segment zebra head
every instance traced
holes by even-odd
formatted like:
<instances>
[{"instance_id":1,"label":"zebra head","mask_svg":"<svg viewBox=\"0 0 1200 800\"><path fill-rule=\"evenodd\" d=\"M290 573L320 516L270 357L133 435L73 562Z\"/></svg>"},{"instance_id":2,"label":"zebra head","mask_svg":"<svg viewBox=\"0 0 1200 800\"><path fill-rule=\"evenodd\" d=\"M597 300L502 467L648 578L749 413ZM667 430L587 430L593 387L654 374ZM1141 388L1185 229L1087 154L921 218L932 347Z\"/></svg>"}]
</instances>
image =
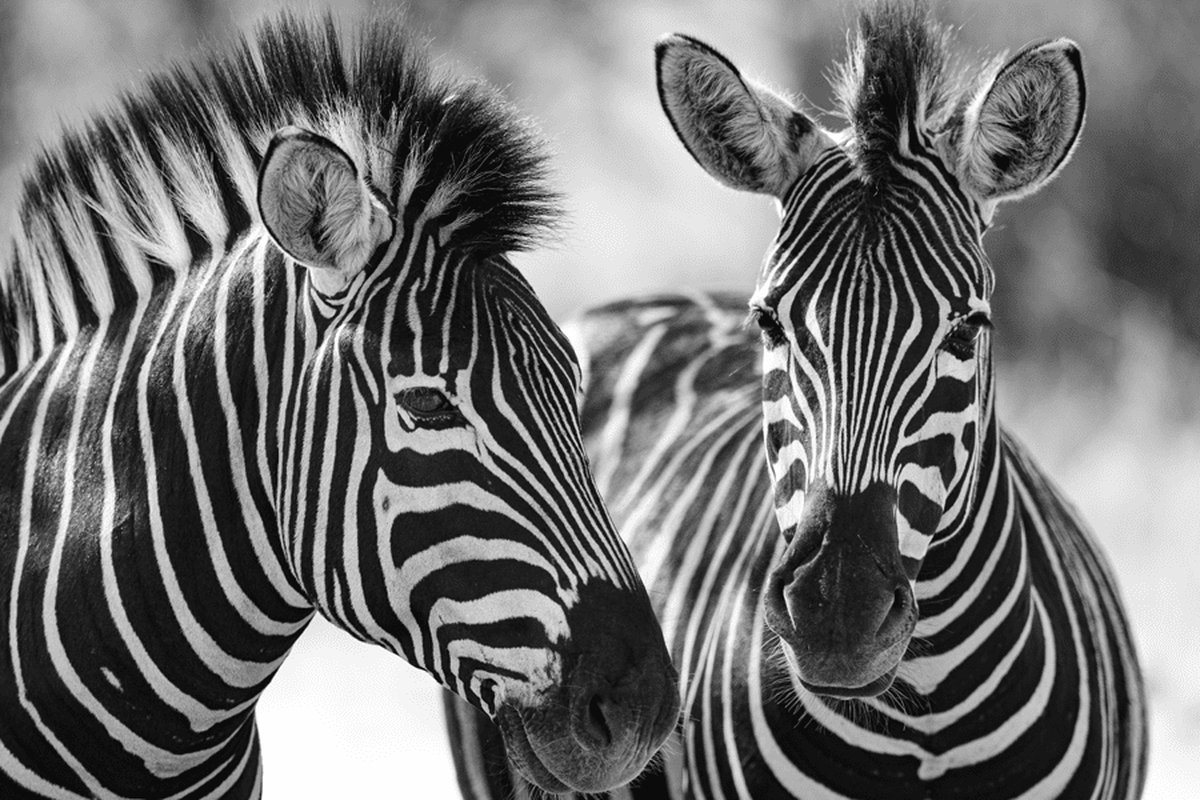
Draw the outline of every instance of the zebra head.
<instances>
[{"instance_id":1,"label":"zebra head","mask_svg":"<svg viewBox=\"0 0 1200 800\"><path fill-rule=\"evenodd\" d=\"M1069 156L1083 121L1084 89L1079 50L1066 39L1040 43L970 74L948 67L948 36L921 7L882 4L864 14L836 87L849 127L828 132L781 95L743 77L728 60L701 42L677 35L664 38L656 48L661 104L688 150L709 173L727 186L775 196L783 219L749 304L764 344L764 431L778 522L785 542L765 588L765 614L801 684L815 692L835 696L872 696L889 689L918 622L915 584L930 545L960 529L975 498L983 435L992 413L989 299L994 278L980 241L998 203L1033 192L1053 177Z\"/></svg>"},{"instance_id":2,"label":"zebra head","mask_svg":"<svg viewBox=\"0 0 1200 800\"><path fill-rule=\"evenodd\" d=\"M307 341L292 368L296 389L281 437L280 523L291 573L321 613L355 636L393 650L492 717L504 735L510 759L530 780L548 791L601 791L635 778L673 727L679 706L675 675L644 588L591 478L576 414L581 374L573 349L504 253L521 247L552 212L535 138L490 91L472 84L423 91L413 83L405 116L386 105L362 124L394 126L368 148L333 115L313 115L306 125L279 128L266 146L258 175L257 198L265 259L296 274L298 337ZM370 96L376 78L358 75Z\"/></svg>"}]
</instances>

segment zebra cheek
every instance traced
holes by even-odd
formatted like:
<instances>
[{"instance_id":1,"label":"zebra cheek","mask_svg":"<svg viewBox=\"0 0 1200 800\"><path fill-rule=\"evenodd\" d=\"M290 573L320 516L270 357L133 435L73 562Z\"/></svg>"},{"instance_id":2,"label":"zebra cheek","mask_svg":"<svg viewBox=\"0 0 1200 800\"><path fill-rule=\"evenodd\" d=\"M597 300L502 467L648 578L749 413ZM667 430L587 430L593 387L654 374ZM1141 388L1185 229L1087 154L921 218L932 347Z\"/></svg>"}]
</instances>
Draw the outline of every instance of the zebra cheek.
<instances>
[{"instance_id":1,"label":"zebra cheek","mask_svg":"<svg viewBox=\"0 0 1200 800\"><path fill-rule=\"evenodd\" d=\"M384 416L384 437L388 451L397 452L401 447L405 432L401 422L400 412L397 404L392 397L388 397L386 409Z\"/></svg>"},{"instance_id":2,"label":"zebra cheek","mask_svg":"<svg viewBox=\"0 0 1200 800\"><path fill-rule=\"evenodd\" d=\"M933 537L929 534L913 527L898 509L896 515L898 539L898 548L910 580L915 580L920 564L924 560Z\"/></svg>"},{"instance_id":3,"label":"zebra cheek","mask_svg":"<svg viewBox=\"0 0 1200 800\"><path fill-rule=\"evenodd\" d=\"M946 493L941 470L935 467L920 468L911 465L901 472L897 496L895 516L900 554L907 560L919 562L923 560L941 519Z\"/></svg>"},{"instance_id":4,"label":"zebra cheek","mask_svg":"<svg viewBox=\"0 0 1200 800\"><path fill-rule=\"evenodd\" d=\"M775 515L781 532L786 540L790 541L802 519L805 502L805 491L801 488L792 488L777 482Z\"/></svg>"},{"instance_id":5,"label":"zebra cheek","mask_svg":"<svg viewBox=\"0 0 1200 800\"><path fill-rule=\"evenodd\" d=\"M762 370L764 377L764 399L768 401L785 397L790 385L788 379L790 355L787 347L764 347L762 353Z\"/></svg>"}]
</instances>

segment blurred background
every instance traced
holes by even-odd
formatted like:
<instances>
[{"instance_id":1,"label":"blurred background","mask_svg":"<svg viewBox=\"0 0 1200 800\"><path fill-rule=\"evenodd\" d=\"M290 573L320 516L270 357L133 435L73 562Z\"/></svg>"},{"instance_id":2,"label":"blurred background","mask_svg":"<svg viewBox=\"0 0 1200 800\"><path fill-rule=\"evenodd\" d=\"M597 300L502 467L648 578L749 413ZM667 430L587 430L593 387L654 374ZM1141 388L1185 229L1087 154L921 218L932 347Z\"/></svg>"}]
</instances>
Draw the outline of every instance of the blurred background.
<instances>
[{"instance_id":1,"label":"blurred background","mask_svg":"<svg viewBox=\"0 0 1200 800\"><path fill-rule=\"evenodd\" d=\"M997 271L996 315L1001 417L1025 441L1097 531L1117 572L1137 637L1152 701L1149 799L1200 797L1200 362L1200 5L1191 0L1080 0L1074 2L957 0L941 4L941 18L960 27L963 52L989 54L1040 38L1070 36L1083 48L1088 81L1088 122L1073 162L1047 191L1001 211L986 244ZM693 287L749 291L777 221L771 201L720 188L684 153L659 110L654 90L652 44L665 31L689 32L720 48L748 73L804 98L811 110L833 107L825 73L842 52L854 9L846 2L680 0L649 3L630 0L411 0L410 22L431 37L438 59L500 86L521 109L538 120L555 151L555 183L567 198L569 224L559 244L519 261L555 315L628 294ZM362 645L319 621L305 634L261 703L267 797L454 797L456 792L441 725L438 686L388 653ZM251 0L0 0L0 203L14 204L22 165L61 125L99 110L117 91L206 41L221 41L283 4ZM337 15L350 22L378 1L338 0Z\"/></svg>"}]
</instances>

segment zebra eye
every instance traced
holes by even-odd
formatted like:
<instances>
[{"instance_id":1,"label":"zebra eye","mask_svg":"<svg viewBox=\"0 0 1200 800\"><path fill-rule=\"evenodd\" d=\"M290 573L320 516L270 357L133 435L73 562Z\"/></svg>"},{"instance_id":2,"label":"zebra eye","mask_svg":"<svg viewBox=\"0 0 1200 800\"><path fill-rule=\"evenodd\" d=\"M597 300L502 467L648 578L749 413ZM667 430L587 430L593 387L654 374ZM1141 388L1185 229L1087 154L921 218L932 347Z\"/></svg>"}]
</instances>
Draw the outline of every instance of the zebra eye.
<instances>
[{"instance_id":1,"label":"zebra eye","mask_svg":"<svg viewBox=\"0 0 1200 800\"><path fill-rule=\"evenodd\" d=\"M416 423L423 427L442 428L465 422L461 414L444 393L432 387L412 387L401 391L397 396L397 401L413 418Z\"/></svg>"},{"instance_id":2,"label":"zebra eye","mask_svg":"<svg viewBox=\"0 0 1200 800\"><path fill-rule=\"evenodd\" d=\"M942 343L942 349L961 360L972 358L975 354L977 339L982 329L991 327L991 323L986 313L979 311L975 311L962 318L952 327Z\"/></svg>"},{"instance_id":3,"label":"zebra eye","mask_svg":"<svg viewBox=\"0 0 1200 800\"><path fill-rule=\"evenodd\" d=\"M774 311L758 306L751 307L748 323L757 325L761 332L766 346L770 348L777 348L786 345L786 337L777 316Z\"/></svg>"}]
</instances>

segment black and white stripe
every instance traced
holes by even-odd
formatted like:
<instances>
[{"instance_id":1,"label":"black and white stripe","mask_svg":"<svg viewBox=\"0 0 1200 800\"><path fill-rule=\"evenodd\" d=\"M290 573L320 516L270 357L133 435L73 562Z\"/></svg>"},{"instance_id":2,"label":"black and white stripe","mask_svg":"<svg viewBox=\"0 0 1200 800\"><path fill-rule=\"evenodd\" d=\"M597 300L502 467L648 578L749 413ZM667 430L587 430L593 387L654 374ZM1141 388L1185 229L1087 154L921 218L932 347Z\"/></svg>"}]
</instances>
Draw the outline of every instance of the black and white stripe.
<instances>
[{"instance_id":1,"label":"black and white stripe","mask_svg":"<svg viewBox=\"0 0 1200 800\"><path fill-rule=\"evenodd\" d=\"M0 285L0 513L0 797L258 797L263 789L254 704L316 610L356 637L394 651L500 722L526 775L549 788L603 789L638 773L671 728L678 705L674 677L643 587L591 479L575 410L580 371L570 346L504 253L534 242L553 214L536 137L490 89L433 75L420 48L394 19L374 19L347 48L332 26L283 17L227 52L160 78L44 155L30 176ZM295 229L277 225L297 208L318 214ZM288 257L307 242L316 265Z\"/></svg>"}]
</instances>

